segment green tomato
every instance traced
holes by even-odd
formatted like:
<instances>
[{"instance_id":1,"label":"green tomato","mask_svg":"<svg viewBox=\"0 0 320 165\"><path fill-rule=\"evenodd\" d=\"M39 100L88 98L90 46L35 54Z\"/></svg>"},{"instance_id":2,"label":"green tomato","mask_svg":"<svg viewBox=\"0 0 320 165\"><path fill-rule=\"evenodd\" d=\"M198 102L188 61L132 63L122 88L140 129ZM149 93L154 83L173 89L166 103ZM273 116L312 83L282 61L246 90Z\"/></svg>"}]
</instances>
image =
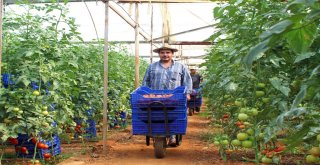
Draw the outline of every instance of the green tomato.
<instances>
[{"instance_id":1,"label":"green tomato","mask_svg":"<svg viewBox=\"0 0 320 165\"><path fill-rule=\"evenodd\" d=\"M42 114L46 116L50 114L49 113L48 111L42 111Z\"/></svg>"},{"instance_id":2,"label":"green tomato","mask_svg":"<svg viewBox=\"0 0 320 165\"><path fill-rule=\"evenodd\" d=\"M317 141L320 141L320 134L318 134L316 138L317 138Z\"/></svg>"},{"instance_id":3,"label":"green tomato","mask_svg":"<svg viewBox=\"0 0 320 165\"><path fill-rule=\"evenodd\" d=\"M34 97L35 96L39 96L40 94L40 92L36 90L34 91L33 92Z\"/></svg>"},{"instance_id":4,"label":"green tomato","mask_svg":"<svg viewBox=\"0 0 320 165\"><path fill-rule=\"evenodd\" d=\"M220 142L218 141L214 141L214 145L218 146L219 144L220 146Z\"/></svg>"},{"instance_id":5,"label":"green tomato","mask_svg":"<svg viewBox=\"0 0 320 165\"><path fill-rule=\"evenodd\" d=\"M263 83L257 83L257 87L260 88L265 88L266 85Z\"/></svg>"},{"instance_id":6,"label":"green tomato","mask_svg":"<svg viewBox=\"0 0 320 165\"><path fill-rule=\"evenodd\" d=\"M271 164L272 163L272 159L267 157L263 157L261 160L262 163L267 164Z\"/></svg>"},{"instance_id":7,"label":"green tomato","mask_svg":"<svg viewBox=\"0 0 320 165\"><path fill-rule=\"evenodd\" d=\"M253 142L249 140L244 140L246 141L242 141L242 146L246 148L252 148L253 144Z\"/></svg>"},{"instance_id":8,"label":"green tomato","mask_svg":"<svg viewBox=\"0 0 320 165\"><path fill-rule=\"evenodd\" d=\"M262 102L264 103L268 103L272 100L271 99L267 97L263 97L265 98L262 98Z\"/></svg>"},{"instance_id":9,"label":"green tomato","mask_svg":"<svg viewBox=\"0 0 320 165\"><path fill-rule=\"evenodd\" d=\"M251 114L254 116L258 115L259 111L255 108L252 108L251 110Z\"/></svg>"},{"instance_id":10,"label":"green tomato","mask_svg":"<svg viewBox=\"0 0 320 165\"><path fill-rule=\"evenodd\" d=\"M247 133L252 136L253 134L254 136L254 130L252 128L248 128L250 129L246 130L246 134Z\"/></svg>"},{"instance_id":11,"label":"green tomato","mask_svg":"<svg viewBox=\"0 0 320 165\"><path fill-rule=\"evenodd\" d=\"M235 139L231 141L231 144L234 146L240 146L241 145L241 141L237 139Z\"/></svg>"},{"instance_id":12,"label":"green tomato","mask_svg":"<svg viewBox=\"0 0 320 165\"><path fill-rule=\"evenodd\" d=\"M19 109L18 114L23 114L23 112L24 111L20 110Z\"/></svg>"},{"instance_id":13,"label":"green tomato","mask_svg":"<svg viewBox=\"0 0 320 165\"><path fill-rule=\"evenodd\" d=\"M247 114L243 113L239 113L238 118L240 121L244 121L248 119L249 117Z\"/></svg>"},{"instance_id":14,"label":"green tomato","mask_svg":"<svg viewBox=\"0 0 320 165\"><path fill-rule=\"evenodd\" d=\"M319 158L313 155L307 155L306 160L307 163L317 163L319 160Z\"/></svg>"},{"instance_id":15,"label":"green tomato","mask_svg":"<svg viewBox=\"0 0 320 165\"><path fill-rule=\"evenodd\" d=\"M248 134L246 133L241 133L243 132L237 134L237 139L241 141L243 141L247 139L248 138Z\"/></svg>"},{"instance_id":16,"label":"green tomato","mask_svg":"<svg viewBox=\"0 0 320 165\"><path fill-rule=\"evenodd\" d=\"M15 112L19 112L20 109L18 107L14 107L16 108L13 108L14 113Z\"/></svg>"},{"instance_id":17,"label":"green tomato","mask_svg":"<svg viewBox=\"0 0 320 165\"><path fill-rule=\"evenodd\" d=\"M246 126L251 126L254 125L249 122L244 122L242 123Z\"/></svg>"},{"instance_id":18,"label":"green tomato","mask_svg":"<svg viewBox=\"0 0 320 165\"><path fill-rule=\"evenodd\" d=\"M42 110L47 111L48 109L48 107L47 106L43 106L42 109Z\"/></svg>"},{"instance_id":19,"label":"green tomato","mask_svg":"<svg viewBox=\"0 0 320 165\"><path fill-rule=\"evenodd\" d=\"M228 145L229 143L229 141L227 140L222 140L221 143L223 145Z\"/></svg>"},{"instance_id":20,"label":"green tomato","mask_svg":"<svg viewBox=\"0 0 320 165\"><path fill-rule=\"evenodd\" d=\"M240 108L240 113L247 113L247 108Z\"/></svg>"},{"instance_id":21,"label":"green tomato","mask_svg":"<svg viewBox=\"0 0 320 165\"><path fill-rule=\"evenodd\" d=\"M261 97L265 95L265 92L263 91L256 91L255 93L257 97Z\"/></svg>"},{"instance_id":22,"label":"green tomato","mask_svg":"<svg viewBox=\"0 0 320 165\"><path fill-rule=\"evenodd\" d=\"M243 102L236 100L234 104L239 107L243 106Z\"/></svg>"}]
</instances>

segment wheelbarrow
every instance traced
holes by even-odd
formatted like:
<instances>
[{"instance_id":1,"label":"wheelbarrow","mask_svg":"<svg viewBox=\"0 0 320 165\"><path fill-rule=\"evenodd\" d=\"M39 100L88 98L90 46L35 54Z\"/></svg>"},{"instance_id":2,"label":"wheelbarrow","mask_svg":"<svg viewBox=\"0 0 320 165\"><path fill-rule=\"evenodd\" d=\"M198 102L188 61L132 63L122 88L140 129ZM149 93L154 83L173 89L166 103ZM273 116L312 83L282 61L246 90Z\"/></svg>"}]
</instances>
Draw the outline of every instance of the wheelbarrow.
<instances>
[{"instance_id":1,"label":"wheelbarrow","mask_svg":"<svg viewBox=\"0 0 320 165\"><path fill-rule=\"evenodd\" d=\"M163 103L159 101L153 101L149 106L147 110L148 112L148 133L146 136L146 145L149 146L150 144L150 139L154 140L153 141L154 153L156 158L164 158L166 154L166 148L175 147L181 145L182 139L182 134L174 134L170 133L169 123L168 116L169 115L168 112L167 108L164 103ZM152 106L154 106L154 105L162 107L162 110L164 114L164 120L161 122L163 123L165 128L165 132L160 134L156 134L151 131L155 128L152 128L153 119L152 121ZM169 145L169 140L171 136L175 136L176 141L174 146ZM160 121L155 121L158 122Z\"/></svg>"}]
</instances>

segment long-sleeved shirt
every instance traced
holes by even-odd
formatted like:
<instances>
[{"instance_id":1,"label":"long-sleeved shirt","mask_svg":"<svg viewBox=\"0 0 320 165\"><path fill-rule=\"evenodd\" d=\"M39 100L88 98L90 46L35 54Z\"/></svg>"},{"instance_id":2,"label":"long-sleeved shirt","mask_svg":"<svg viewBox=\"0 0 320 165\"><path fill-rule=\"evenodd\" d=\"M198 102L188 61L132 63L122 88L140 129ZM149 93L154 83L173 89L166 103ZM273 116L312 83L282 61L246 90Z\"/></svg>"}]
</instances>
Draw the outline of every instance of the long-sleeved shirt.
<instances>
[{"instance_id":1,"label":"long-sleeved shirt","mask_svg":"<svg viewBox=\"0 0 320 165\"><path fill-rule=\"evenodd\" d=\"M160 61L150 64L149 66L144 77L142 84L144 86L146 86L154 90L170 90L174 89L179 86L186 86L187 88L187 93L192 93L192 80L189 72L185 65L175 61L173 61L171 66L168 68L164 68L161 63Z\"/></svg>"}]
</instances>

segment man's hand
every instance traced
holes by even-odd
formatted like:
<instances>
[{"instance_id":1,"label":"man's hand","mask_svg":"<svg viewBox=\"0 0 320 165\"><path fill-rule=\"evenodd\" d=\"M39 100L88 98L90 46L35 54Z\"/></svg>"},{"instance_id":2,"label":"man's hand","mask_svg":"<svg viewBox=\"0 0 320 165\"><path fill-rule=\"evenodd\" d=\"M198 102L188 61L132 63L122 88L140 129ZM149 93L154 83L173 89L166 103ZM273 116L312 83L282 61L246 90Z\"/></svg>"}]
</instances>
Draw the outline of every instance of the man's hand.
<instances>
[{"instance_id":1,"label":"man's hand","mask_svg":"<svg viewBox=\"0 0 320 165\"><path fill-rule=\"evenodd\" d=\"M191 98L190 94L187 94L187 100L190 100Z\"/></svg>"}]
</instances>

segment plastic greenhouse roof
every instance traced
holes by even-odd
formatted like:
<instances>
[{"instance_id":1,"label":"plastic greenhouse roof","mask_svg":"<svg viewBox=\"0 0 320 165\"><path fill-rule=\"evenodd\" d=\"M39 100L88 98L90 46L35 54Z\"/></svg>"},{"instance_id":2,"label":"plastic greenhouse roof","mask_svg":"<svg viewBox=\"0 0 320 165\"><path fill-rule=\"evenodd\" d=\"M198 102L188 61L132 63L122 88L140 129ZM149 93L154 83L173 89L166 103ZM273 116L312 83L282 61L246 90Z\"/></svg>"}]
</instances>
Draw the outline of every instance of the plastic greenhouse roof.
<instances>
[{"instance_id":1,"label":"plastic greenhouse roof","mask_svg":"<svg viewBox=\"0 0 320 165\"><path fill-rule=\"evenodd\" d=\"M186 42L198 42L203 41L213 34L215 30L212 24L214 24L213 9L217 4L215 3L167 3L170 18L170 34L174 34L189 31L189 32L184 33L170 37L170 42L177 42L181 41ZM103 2L99 1L95 2L69 2L67 5L69 9L69 16L74 18L80 29L78 29L85 41L90 41L98 38L103 39L104 37L105 19L105 6ZM152 8L153 10L153 30L152 34L153 38L157 38L162 37L163 25L163 21L168 20L162 18L161 8L163 4L157 3L139 3L139 23L142 31L150 36L151 32L151 22ZM129 52L134 55L135 49L134 40L135 42L135 29L131 26L113 10L109 9L109 28L108 37L110 42L115 41L126 41ZM172 45L180 50L175 55L182 58L175 58L186 64L191 65L198 65L205 61L201 58L206 54L206 49L212 45L197 45L192 44L188 45ZM123 3L113 3L117 10L134 22L135 16L135 4ZM145 42L141 42L139 48L140 56L148 59L150 55L150 43ZM19 11L19 8L15 5L6 6L6 10L15 10ZM153 44L157 47L161 46L162 39L157 39L158 42ZM143 37L139 36L139 41L145 41ZM199 30L190 31L190 30L199 28ZM96 35L95 28L96 27L98 36ZM153 54L153 58L157 56L157 54ZM157 57L153 61L158 60Z\"/></svg>"}]
</instances>

